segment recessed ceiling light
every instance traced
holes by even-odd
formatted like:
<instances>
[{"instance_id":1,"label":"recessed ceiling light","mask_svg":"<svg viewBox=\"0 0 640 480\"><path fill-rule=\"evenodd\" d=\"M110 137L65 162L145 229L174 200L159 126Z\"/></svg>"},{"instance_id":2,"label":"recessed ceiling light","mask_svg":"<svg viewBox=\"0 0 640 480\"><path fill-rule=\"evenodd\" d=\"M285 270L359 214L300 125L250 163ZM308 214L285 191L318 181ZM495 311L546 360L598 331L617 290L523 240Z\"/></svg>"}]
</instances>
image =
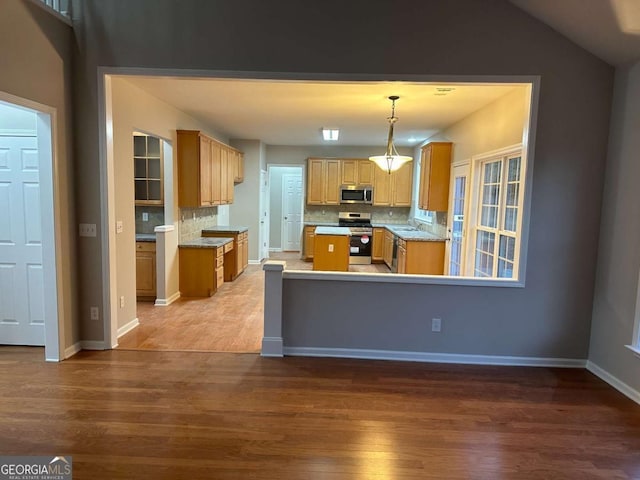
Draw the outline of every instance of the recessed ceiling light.
<instances>
[{"instance_id":1,"label":"recessed ceiling light","mask_svg":"<svg viewBox=\"0 0 640 480\"><path fill-rule=\"evenodd\" d=\"M339 130L338 128L330 127L323 127L322 130L323 139L326 141L337 141L339 136Z\"/></svg>"}]
</instances>

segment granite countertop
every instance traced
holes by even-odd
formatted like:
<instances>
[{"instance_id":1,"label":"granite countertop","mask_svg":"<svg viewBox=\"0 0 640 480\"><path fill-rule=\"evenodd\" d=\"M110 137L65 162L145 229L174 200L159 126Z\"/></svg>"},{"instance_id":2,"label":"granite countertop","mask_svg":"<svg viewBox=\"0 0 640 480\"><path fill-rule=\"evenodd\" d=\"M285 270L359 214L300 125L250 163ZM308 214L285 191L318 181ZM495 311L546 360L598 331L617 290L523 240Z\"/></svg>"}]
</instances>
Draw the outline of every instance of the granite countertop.
<instances>
[{"instance_id":1,"label":"granite countertop","mask_svg":"<svg viewBox=\"0 0 640 480\"><path fill-rule=\"evenodd\" d=\"M329 235L346 236L350 236L350 229L347 227L338 227L322 226L318 226L315 231L315 235Z\"/></svg>"},{"instance_id":2,"label":"granite countertop","mask_svg":"<svg viewBox=\"0 0 640 480\"><path fill-rule=\"evenodd\" d=\"M233 242L233 238L207 237L201 237L196 239L188 241L182 242L177 246L180 248L215 248L220 247L228 243Z\"/></svg>"},{"instance_id":3,"label":"granite countertop","mask_svg":"<svg viewBox=\"0 0 640 480\"><path fill-rule=\"evenodd\" d=\"M337 227L339 226L338 222L321 222L305 221L304 224L306 226L322 226L333 227Z\"/></svg>"},{"instance_id":4,"label":"granite countertop","mask_svg":"<svg viewBox=\"0 0 640 480\"><path fill-rule=\"evenodd\" d=\"M156 242L156 234L154 233L136 233L135 238L136 236L136 242Z\"/></svg>"},{"instance_id":5,"label":"granite countertop","mask_svg":"<svg viewBox=\"0 0 640 480\"><path fill-rule=\"evenodd\" d=\"M230 233L234 234L246 232L248 231L248 227L242 226L213 226L202 230L202 233Z\"/></svg>"},{"instance_id":6,"label":"granite countertop","mask_svg":"<svg viewBox=\"0 0 640 480\"><path fill-rule=\"evenodd\" d=\"M376 225L376 226L385 228L400 238L406 241L422 241L443 242L447 239L429 232L419 230L409 225L401 225L387 224L385 225Z\"/></svg>"}]
</instances>

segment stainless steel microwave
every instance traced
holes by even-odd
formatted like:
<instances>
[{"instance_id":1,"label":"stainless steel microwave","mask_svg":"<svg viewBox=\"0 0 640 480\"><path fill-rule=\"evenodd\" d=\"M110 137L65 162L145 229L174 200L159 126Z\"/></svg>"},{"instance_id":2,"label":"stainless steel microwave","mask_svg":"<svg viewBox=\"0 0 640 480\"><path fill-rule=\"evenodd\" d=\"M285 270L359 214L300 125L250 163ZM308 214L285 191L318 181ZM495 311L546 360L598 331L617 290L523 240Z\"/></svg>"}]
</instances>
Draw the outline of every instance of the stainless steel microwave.
<instances>
[{"instance_id":1,"label":"stainless steel microwave","mask_svg":"<svg viewBox=\"0 0 640 480\"><path fill-rule=\"evenodd\" d=\"M340 189L340 203L345 204L352 204L357 203L372 204L373 200L373 187L368 185L363 186L349 185L342 185Z\"/></svg>"}]
</instances>

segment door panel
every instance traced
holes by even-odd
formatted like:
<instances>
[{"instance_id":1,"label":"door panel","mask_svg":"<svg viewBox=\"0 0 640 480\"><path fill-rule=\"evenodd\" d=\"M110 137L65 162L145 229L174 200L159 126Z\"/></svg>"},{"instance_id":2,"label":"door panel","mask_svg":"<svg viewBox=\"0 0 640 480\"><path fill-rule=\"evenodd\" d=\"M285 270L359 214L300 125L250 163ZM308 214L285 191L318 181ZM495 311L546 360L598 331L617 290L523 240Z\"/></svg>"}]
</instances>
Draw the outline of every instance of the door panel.
<instances>
[{"instance_id":1,"label":"door panel","mask_svg":"<svg viewBox=\"0 0 640 480\"><path fill-rule=\"evenodd\" d=\"M42 242L38 156L36 136L14 136L0 135L0 209L3 213L3 220L0 224L0 344L44 345L44 286L42 262Z\"/></svg>"},{"instance_id":2,"label":"door panel","mask_svg":"<svg viewBox=\"0 0 640 480\"><path fill-rule=\"evenodd\" d=\"M283 250L288 251L300 251L300 236L302 224L302 174L284 174L283 179Z\"/></svg>"},{"instance_id":3,"label":"door panel","mask_svg":"<svg viewBox=\"0 0 640 480\"><path fill-rule=\"evenodd\" d=\"M466 200L468 187L469 165L461 165L453 166L451 178L449 206L448 212L448 235L450 239L447 245L447 266L445 270L449 275L456 276L464 275L465 267L465 258L464 251L466 236L466 226L465 217L467 204Z\"/></svg>"}]
</instances>

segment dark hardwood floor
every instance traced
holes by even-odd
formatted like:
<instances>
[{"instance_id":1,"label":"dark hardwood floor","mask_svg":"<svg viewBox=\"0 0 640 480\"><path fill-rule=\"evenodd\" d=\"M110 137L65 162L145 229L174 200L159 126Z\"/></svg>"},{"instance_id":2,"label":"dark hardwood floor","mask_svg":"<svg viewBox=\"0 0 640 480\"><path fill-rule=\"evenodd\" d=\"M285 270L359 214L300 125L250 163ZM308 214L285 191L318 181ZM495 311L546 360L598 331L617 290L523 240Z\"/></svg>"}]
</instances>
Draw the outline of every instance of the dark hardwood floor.
<instances>
[{"instance_id":1,"label":"dark hardwood floor","mask_svg":"<svg viewBox=\"0 0 640 480\"><path fill-rule=\"evenodd\" d=\"M291 358L262 358L254 354L128 351L82 352L60 364L44 364L42 348L1 347L0 352L0 453L5 454L73 455L74 479L396 479L640 479L640 407L583 369L566 369L470 366L336 359Z\"/></svg>"}]
</instances>

